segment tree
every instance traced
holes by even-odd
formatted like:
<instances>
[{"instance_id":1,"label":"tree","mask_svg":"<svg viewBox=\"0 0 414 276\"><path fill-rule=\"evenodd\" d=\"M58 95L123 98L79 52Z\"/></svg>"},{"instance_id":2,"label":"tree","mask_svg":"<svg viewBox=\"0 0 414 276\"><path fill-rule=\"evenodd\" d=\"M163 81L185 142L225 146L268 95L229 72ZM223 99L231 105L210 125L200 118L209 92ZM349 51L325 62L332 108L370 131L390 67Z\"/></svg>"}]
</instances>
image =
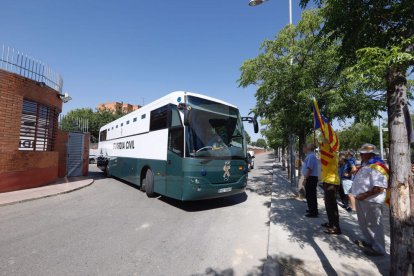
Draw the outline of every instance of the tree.
<instances>
[{"instance_id":1,"label":"tree","mask_svg":"<svg viewBox=\"0 0 414 276\"><path fill-rule=\"evenodd\" d=\"M257 147L266 148L267 148L267 144L265 139L261 138L259 138L258 140L257 138L256 145Z\"/></svg>"},{"instance_id":2,"label":"tree","mask_svg":"<svg viewBox=\"0 0 414 276\"><path fill-rule=\"evenodd\" d=\"M377 99L387 103L390 151L389 161L390 171L391 203L391 275L407 275L411 266L414 272L413 258L414 254L414 187L410 167L409 144L405 122L408 115L407 77L414 64L414 1L397 0L364 1L350 0L313 0L322 8L326 19L322 31L325 38L341 41L340 52L342 56L340 68L348 74L349 80L355 84L356 91L362 91L366 94L376 95ZM301 0L303 7L312 0Z\"/></svg>"},{"instance_id":3,"label":"tree","mask_svg":"<svg viewBox=\"0 0 414 276\"><path fill-rule=\"evenodd\" d=\"M112 110L104 109L99 109L95 112L90 108L83 108L79 109L75 109L68 112L63 118L61 122L61 126L62 130L69 131L79 131L78 120L88 121L88 130L90 134L92 144L98 142L100 128L108 123L113 121L121 117L126 114L122 110L118 109L114 112Z\"/></svg>"},{"instance_id":4,"label":"tree","mask_svg":"<svg viewBox=\"0 0 414 276\"><path fill-rule=\"evenodd\" d=\"M95 114L91 108L82 108L80 109L75 109L70 111L64 116L62 118L60 125L61 129L67 131L81 131L79 123L81 121L85 122L86 120L88 125L88 129L90 132L95 128L96 118L95 119ZM94 141L95 137L91 134L91 140Z\"/></svg>"},{"instance_id":5,"label":"tree","mask_svg":"<svg viewBox=\"0 0 414 276\"><path fill-rule=\"evenodd\" d=\"M245 136L247 144L250 144L251 142L251 138L247 131L243 131L245 132Z\"/></svg>"},{"instance_id":6,"label":"tree","mask_svg":"<svg viewBox=\"0 0 414 276\"><path fill-rule=\"evenodd\" d=\"M342 149L351 149L355 150L361 147L362 144L366 143L370 143L379 146L379 129L371 123L353 123L349 128L339 131L338 132L339 137Z\"/></svg>"},{"instance_id":7,"label":"tree","mask_svg":"<svg viewBox=\"0 0 414 276\"><path fill-rule=\"evenodd\" d=\"M303 12L301 21L295 26L290 25L281 30L274 40L266 40L260 48L264 51L255 58L245 61L241 68L240 86L257 85L257 91L255 95L257 102L254 111L262 117L269 119L277 117L277 120L270 120L269 124L278 123L277 127L283 134L284 140L290 133L299 136L299 147L300 157L303 157L302 150L307 134L311 133L313 127L312 98L316 96L322 113L329 118L348 118L356 115L365 119L374 114L381 108L381 103L372 102L368 96L362 97L351 92L352 88L347 86L347 80L336 71L339 65L340 57L338 52L339 46L337 41L332 41L319 35L320 29L325 21L318 10Z\"/></svg>"}]
</instances>

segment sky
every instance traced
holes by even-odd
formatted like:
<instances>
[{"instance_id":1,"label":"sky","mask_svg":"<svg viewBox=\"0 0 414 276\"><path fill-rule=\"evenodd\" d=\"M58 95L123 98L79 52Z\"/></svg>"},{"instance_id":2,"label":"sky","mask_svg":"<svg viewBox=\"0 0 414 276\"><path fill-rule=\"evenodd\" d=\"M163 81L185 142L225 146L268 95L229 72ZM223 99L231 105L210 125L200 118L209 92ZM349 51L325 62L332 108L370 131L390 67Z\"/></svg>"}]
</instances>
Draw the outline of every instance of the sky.
<instances>
[{"instance_id":1,"label":"sky","mask_svg":"<svg viewBox=\"0 0 414 276\"><path fill-rule=\"evenodd\" d=\"M244 60L257 56L262 42L266 39L271 39L289 22L288 1L271 0L259 6L250 7L247 0L209 1L205 0L103 1L74 0L68 1L44 0L2 0L0 4L1 15L0 20L0 45L10 46L44 62L64 78L64 92L68 92L73 99L69 102L64 104L63 113L76 108L89 107L94 108L100 103L116 101L140 105L148 103L173 91L180 90L195 92L218 98L238 106L243 117L256 105L254 95L256 87L239 88L237 81L240 76L240 67ZM298 0L293 0L293 23L298 22L301 12ZM253 134L253 127L249 124L244 126L254 140L261 136Z\"/></svg>"}]
</instances>

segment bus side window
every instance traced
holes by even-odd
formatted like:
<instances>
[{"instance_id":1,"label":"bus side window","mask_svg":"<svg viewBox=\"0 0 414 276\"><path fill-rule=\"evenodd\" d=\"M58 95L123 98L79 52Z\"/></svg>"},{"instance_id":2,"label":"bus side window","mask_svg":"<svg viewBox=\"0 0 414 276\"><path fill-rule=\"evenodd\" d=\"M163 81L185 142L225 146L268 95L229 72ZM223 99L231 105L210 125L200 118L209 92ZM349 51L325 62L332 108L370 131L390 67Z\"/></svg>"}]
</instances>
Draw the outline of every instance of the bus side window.
<instances>
[{"instance_id":1,"label":"bus side window","mask_svg":"<svg viewBox=\"0 0 414 276\"><path fill-rule=\"evenodd\" d=\"M182 126L180 115L177 106L173 105L170 105L169 108L170 112L169 123L168 149L173 152L182 157L183 157L184 151L184 129Z\"/></svg>"},{"instance_id":2,"label":"bus side window","mask_svg":"<svg viewBox=\"0 0 414 276\"><path fill-rule=\"evenodd\" d=\"M102 132L101 130L99 137L99 141L106 141L107 137L107 130L103 130Z\"/></svg>"},{"instance_id":3,"label":"bus side window","mask_svg":"<svg viewBox=\"0 0 414 276\"><path fill-rule=\"evenodd\" d=\"M168 106L166 105L164 106L159 108L152 111L151 110L150 121L150 131L154 131L167 128L168 124Z\"/></svg>"},{"instance_id":4,"label":"bus side window","mask_svg":"<svg viewBox=\"0 0 414 276\"><path fill-rule=\"evenodd\" d=\"M168 144L168 149L173 152L182 157L183 157L184 149L184 138L183 136L184 132L184 128L182 127L174 127L176 128L171 128L169 131Z\"/></svg>"},{"instance_id":5,"label":"bus side window","mask_svg":"<svg viewBox=\"0 0 414 276\"><path fill-rule=\"evenodd\" d=\"M182 126L181 119L177 106L173 105L170 105L171 112L170 125L169 127L173 127Z\"/></svg>"}]
</instances>

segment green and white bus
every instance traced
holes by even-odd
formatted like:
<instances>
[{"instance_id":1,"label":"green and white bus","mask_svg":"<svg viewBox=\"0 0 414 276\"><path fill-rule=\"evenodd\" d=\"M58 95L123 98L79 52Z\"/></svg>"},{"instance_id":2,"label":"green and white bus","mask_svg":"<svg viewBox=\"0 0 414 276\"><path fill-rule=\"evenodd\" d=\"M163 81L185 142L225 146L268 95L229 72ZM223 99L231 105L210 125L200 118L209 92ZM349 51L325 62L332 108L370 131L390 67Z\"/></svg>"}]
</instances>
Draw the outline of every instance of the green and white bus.
<instances>
[{"instance_id":1,"label":"green and white bus","mask_svg":"<svg viewBox=\"0 0 414 276\"><path fill-rule=\"evenodd\" d=\"M227 196L243 192L247 184L248 167L245 134L242 121L247 121L254 124L255 133L258 129L256 118L249 117L241 117L237 107L217 99L194 93L180 91L171 93L102 127L99 136L99 151L102 157L98 161L98 167L108 175L116 177L139 186L150 197L158 194L184 201L206 199Z\"/></svg>"}]
</instances>

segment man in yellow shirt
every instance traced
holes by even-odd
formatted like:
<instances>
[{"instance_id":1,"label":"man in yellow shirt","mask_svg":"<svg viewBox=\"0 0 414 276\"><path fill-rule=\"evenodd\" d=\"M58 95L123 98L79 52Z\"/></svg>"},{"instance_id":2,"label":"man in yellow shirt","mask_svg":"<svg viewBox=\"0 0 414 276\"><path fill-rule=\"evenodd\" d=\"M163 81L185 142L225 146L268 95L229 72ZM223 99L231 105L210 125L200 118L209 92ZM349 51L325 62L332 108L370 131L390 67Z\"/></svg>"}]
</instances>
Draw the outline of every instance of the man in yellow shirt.
<instances>
[{"instance_id":1,"label":"man in yellow shirt","mask_svg":"<svg viewBox=\"0 0 414 276\"><path fill-rule=\"evenodd\" d=\"M324 196L325 206L328 218L328 222L321 225L327 228L324 232L328 234L341 234L341 230L339 224L339 217L338 206L336 200L337 189L338 189L340 182L338 171L338 153L333 151L327 141L323 141L320 145L321 169L321 176L323 184L324 190Z\"/></svg>"}]
</instances>

